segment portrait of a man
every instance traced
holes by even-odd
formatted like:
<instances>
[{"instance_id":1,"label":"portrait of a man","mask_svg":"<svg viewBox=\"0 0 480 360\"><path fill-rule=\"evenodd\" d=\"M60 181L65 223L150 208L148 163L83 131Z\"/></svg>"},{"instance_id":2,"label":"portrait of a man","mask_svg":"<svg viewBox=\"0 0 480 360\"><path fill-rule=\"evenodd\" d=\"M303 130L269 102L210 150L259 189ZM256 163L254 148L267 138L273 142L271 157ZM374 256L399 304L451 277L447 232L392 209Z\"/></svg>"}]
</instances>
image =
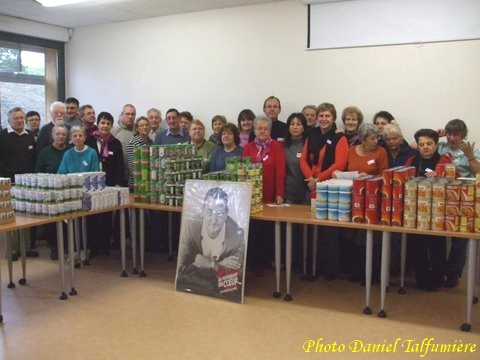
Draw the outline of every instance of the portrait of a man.
<instances>
[{"instance_id":1,"label":"portrait of a man","mask_svg":"<svg viewBox=\"0 0 480 360\"><path fill-rule=\"evenodd\" d=\"M213 187L206 182L196 181L196 183L206 183L206 191L203 197L197 186L193 192L193 197L202 198L202 202L195 206L196 200L188 201L189 192L186 185L184 207L185 211L182 215L182 223L178 257L176 290L217 297L237 302L242 302L244 275L243 271L246 253L246 236L244 226L239 225L230 214L238 213L238 205L234 200L239 198L233 192L231 197L220 183L215 183ZM238 183L226 183L231 187L237 185L246 185ZM249 201L248 208L240 210L249 214ZM240 197L245 204L244 197Z\"/></svg>"}]
</instances>

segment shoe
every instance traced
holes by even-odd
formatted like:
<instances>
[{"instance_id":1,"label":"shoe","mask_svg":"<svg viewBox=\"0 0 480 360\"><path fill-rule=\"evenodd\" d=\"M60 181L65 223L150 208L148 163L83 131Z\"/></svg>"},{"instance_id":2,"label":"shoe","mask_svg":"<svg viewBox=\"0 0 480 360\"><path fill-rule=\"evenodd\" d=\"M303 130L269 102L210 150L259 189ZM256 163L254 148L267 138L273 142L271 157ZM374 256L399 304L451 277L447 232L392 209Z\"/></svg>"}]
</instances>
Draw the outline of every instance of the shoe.
<instances>
[{"instance_id":1,"label":"shoe","mask_svg":"<svg viewBox=\"0 0 480 360\"><path fill-rule=\"evenodd\" d=\"M58 250L56 249L51 249L50 256L51 260L58 260Z\"/></svg>"},{"instance_id":2,"label":"shoe","mask_svg":"<svg viewBox=\"0 0 480 360\"><path fill-rule=\"evenodd\" d=\"M26 251L26 256L29 257L38 257L39 255L38 251L30 249Z\"/></svg>"},{"instance_id":3,"label":"shoe","mask_svg":"<svg viewBox=\"0 0 480 360\"><path fill-rule=\"evenodd\" d=\"M459 283L459 276L456 274L449 274L451 275L447 275L447 278L443 286L446 288L455 288Z\"/></svg>"},{"instance_id":4,"label":"shoe","mask_svg":"<svg viewBox=\"0 0 480 360\"><path fill-rule=\"evenodd\" d=\"M15 252L14 251L11 255L11 260L13 261L17 261L19 258L19 254Z\"/></svg>"}]
</instances>

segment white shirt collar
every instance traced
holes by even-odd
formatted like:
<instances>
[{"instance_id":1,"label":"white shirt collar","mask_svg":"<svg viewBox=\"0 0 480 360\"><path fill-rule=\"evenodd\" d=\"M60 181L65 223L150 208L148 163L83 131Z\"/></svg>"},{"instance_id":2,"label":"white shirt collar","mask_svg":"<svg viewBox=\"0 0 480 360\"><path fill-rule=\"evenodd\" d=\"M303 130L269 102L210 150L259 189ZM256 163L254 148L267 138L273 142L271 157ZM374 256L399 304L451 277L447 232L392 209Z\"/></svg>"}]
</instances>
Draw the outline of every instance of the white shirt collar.
<instances>
[{"instance_id":1,"label":"white shirt collar","mask_svg":"<svg viewBox=\"0 0 480 360\"><path fill-rule=\"evenodd\" d=\"M28 133L25 129L25 127L20 134L19 134L9 125L7 128L8 133L10 133L14 132L18 134L19 135L21 135L28 134Z\"/></svg>"}]
</instances>

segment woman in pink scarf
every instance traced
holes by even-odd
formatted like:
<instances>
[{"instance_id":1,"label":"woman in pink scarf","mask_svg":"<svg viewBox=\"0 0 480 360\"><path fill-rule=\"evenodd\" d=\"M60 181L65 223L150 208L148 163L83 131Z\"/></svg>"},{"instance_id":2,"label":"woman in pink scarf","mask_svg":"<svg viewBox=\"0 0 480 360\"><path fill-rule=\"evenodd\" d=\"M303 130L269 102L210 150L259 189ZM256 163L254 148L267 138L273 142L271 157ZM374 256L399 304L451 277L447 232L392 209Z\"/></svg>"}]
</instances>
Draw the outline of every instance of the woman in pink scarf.
<instances>
[{"instance_id":1,"label":"woman in pink scarf","mask_svg":"<svg viewBox=\"0 0 480 360\"><path fill-rule=\"evenodd\" d=\"M282 144L270 138L272 125L271 120L265 117L257 117L254 121L254 125L255 139L245 146L243 152L243 156L249 156L254 163L261 163L263 167L263 203L270 203L283 204L284 200L284 189L286 173L286 160ZM264 268L273 259L274 239L274 222L251 221L248 246L248 261L256 276L262 276Z\"/></svg>"}]
</instances>

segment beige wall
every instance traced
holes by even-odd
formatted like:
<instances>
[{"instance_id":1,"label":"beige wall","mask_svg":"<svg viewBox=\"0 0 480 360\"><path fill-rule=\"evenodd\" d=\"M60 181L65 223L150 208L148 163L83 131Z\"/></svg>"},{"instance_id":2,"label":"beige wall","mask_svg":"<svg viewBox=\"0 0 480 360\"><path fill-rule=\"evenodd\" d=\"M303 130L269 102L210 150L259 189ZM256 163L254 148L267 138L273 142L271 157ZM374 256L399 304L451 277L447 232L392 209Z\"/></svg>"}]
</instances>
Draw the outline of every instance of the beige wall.
<instances>
[{"instance_id":1,"label":"beige wall","mask_svg":"<svg viewBox=\"0 0 480 360\"><path fill-rule=\"evenodd\" d=\"M480 40L427 44L306 51L307 10L301 1L293 0L268 4L179 15L77 29L67 47L67 96L77 96L82 103L91 103L99 111L111 111L116 118L124 102L136 104L138 113L143 113L153 105L164 111L171 106L190 111L209 126L213 114L225 114L230 121L236 122L236 116L241 109L250 108L256 113L261 113L264 99L273 93L282 100L282 120L308 103L318 104L324 101L335 103L338 113L346 106L353 104L361 107L368 122L379 109L390 110L398 120L408 140L412 138L415 130L421 127L438 128L454 117L466 120L471 132L471 139L480 139L480 128L477 124L480 111Z\"/></svg>"}]
</instances>

